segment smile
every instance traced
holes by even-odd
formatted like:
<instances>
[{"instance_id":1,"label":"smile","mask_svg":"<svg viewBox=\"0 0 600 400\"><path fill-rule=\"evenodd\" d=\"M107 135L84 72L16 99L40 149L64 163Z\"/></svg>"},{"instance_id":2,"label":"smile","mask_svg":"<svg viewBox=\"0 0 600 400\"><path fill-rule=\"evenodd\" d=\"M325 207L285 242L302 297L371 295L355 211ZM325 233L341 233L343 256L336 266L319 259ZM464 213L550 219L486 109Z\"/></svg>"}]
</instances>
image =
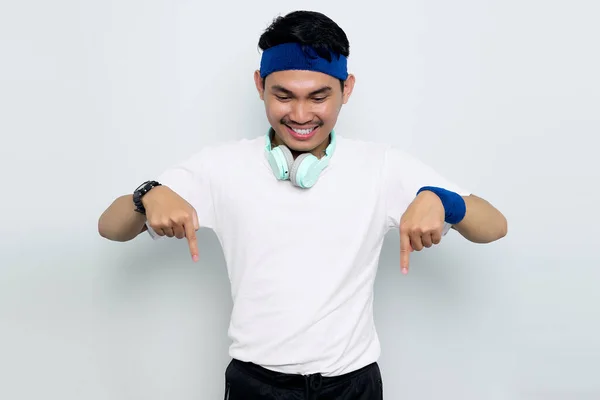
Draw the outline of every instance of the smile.
<instances>
[{"instance_id":1,"label":"smile","mask_svg":"<svg viewBox=\"0 0 600 400\"><path fill-rule=\"evenodd\" d=\"M295 132L302 135L307 135L311 133L315 128L305 129L298 129L292 128L294 131Z\"/></svg>"},{"instance_id":2,"label":"smile","mask_svg":"<svg viewBox=\"0 0 600 400\"><path fill-rule=\"evenodd\" d=\"M311 128L300 129L296 128L292 128L286 125L286 127L291 136L299 140L307 140L314 136L314 135L318 130L318 126Z\"/></svg>"}]
</instances>

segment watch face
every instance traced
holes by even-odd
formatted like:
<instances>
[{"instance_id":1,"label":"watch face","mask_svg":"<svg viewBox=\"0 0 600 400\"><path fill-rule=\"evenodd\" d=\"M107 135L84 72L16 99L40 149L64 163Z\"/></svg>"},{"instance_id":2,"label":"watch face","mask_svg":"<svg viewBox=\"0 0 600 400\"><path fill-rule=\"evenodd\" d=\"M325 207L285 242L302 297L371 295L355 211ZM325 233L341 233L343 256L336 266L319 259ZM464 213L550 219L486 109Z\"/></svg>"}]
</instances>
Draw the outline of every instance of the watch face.
<instances>
[{"instance_id":1,"label":"watch face","mask_svg":"<svg viewBox=\"0 0 600 400\"><path fill-rule=\"evenodd\" d=\"M134 191L138 191L140 190L150 182L148 181L143 183Z\"/></svg>"}]
</instances>

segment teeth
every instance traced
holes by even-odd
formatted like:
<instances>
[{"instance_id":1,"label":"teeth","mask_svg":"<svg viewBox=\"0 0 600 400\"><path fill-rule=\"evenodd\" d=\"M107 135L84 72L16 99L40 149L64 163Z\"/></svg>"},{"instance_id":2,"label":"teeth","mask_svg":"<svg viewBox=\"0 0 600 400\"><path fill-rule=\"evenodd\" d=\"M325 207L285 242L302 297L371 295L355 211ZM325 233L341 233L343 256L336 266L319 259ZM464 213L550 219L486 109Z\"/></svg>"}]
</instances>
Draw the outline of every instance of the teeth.
<instances>
[{"instance_id":1,"label":"teeth","mask_svg":"<svg viewBox=\"0 0 600 400\"><path fill-rule=\"evenodd\" d=\"M311 133L314 129L315 128L307 129L296 129L292 128L295 133L302 135L307 135Z\"/></svg>"}]
</instances>

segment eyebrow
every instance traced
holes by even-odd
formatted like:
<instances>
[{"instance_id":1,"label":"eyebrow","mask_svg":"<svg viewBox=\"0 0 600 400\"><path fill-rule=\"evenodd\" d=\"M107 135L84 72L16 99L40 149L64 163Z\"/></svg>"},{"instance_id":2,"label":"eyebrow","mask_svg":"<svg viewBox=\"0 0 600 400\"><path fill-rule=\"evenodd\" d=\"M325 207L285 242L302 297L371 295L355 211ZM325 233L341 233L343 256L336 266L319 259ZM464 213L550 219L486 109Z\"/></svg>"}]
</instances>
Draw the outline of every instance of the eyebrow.
<instances>
[{"instance_id":1,"label":"eyebrow","mask_svg":"<svg viewBox=\"0 0 600 400\"><path fill-rule=\"evenodd\" d=\"M313 96L330 92L333 89L329 86L325 86L320 88L309 93L309 96ZM275 92L281 92L289 95L293 95L293 92L280 85L275 85L271 86L271 90Z\"/></svg>"}]
</instances>

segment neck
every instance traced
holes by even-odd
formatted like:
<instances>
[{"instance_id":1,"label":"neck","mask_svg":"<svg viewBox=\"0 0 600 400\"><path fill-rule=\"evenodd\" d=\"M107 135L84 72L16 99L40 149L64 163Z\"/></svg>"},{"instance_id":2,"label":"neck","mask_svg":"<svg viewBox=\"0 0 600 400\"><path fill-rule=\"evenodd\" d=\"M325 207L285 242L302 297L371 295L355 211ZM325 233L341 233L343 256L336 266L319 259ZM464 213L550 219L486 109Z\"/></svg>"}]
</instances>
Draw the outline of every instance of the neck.
<instances>
[{"instance_id":1,"label":"neck","mask_svg":"<svg viewBox=\"0 0 600 400\"><path fill-rule=\"evenodd\" d=\"M331 136L329 134L326 139L314 149L309 152L319 159L325 156L326 149L329 145L331 140ZM276 134L271 129L271 137L272 149L278 146L284 144ZM290 150L295 160L300 155L306 152L297 151L290 148Z\"/></svg>"}]
</instances>

